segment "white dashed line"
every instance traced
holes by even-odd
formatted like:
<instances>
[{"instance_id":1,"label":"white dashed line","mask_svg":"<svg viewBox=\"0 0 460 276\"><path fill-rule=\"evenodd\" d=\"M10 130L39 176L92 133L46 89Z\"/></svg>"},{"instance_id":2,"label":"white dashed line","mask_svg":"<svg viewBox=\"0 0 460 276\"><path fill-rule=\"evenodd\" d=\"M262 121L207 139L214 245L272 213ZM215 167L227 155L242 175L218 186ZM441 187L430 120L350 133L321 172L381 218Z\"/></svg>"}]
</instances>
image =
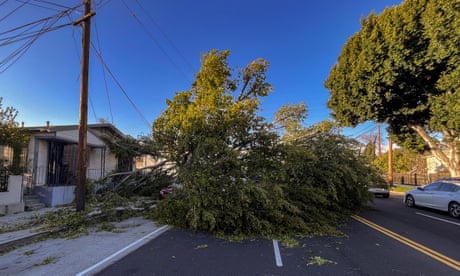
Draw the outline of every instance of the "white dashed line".
<instances>
[{"instance_id":1,"label":"white dashed line","mask_svg":"<svg viewBox=\"0 0 460 276\"><path fill-rule=\"evenodd\" d=\"M282 267L283 265L281 258L280 252L278 244L278 242L277 240L273 240L274 253L275 255L276 264L278 267Z\"/></svg>"},{"instance_id":2,"label":"white dashed line","mask_svg":"<svg viewBox=\"0 0 460 276\"><path fill-rule=\"evenodd\" d=\"M422 216L430 218L436 220L448 223L455 225L460 226L460 223L458 223L448 220L436 217L421 213L417 212L416 213L416 214Z\"/></svg>"}]
</instances>

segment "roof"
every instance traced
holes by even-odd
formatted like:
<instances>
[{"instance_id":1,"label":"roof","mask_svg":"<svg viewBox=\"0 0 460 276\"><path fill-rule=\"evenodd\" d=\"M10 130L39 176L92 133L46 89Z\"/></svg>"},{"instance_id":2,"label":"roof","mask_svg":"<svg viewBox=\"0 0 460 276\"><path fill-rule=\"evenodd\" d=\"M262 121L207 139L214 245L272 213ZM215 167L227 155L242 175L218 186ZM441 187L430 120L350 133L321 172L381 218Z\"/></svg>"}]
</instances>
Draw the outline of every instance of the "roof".
<instances>
[{"instance_id":1,"label":"roof","mask_svg":"<svg viewBox=\"0 0 460 276\"><path fill-rule=\"evenodd\" d=\"M102 124L88 124L88 130L98 137L102 135L107 134L113 135L118 137L122 137L127 136L123 133L113 125L108 123L104 123ZM32 132L54 132L70 130L74 130L79 128L79 125L58 125L60 126L44 125L46 126L41 126L23 127Z\"/></svg>"}]
</instances>

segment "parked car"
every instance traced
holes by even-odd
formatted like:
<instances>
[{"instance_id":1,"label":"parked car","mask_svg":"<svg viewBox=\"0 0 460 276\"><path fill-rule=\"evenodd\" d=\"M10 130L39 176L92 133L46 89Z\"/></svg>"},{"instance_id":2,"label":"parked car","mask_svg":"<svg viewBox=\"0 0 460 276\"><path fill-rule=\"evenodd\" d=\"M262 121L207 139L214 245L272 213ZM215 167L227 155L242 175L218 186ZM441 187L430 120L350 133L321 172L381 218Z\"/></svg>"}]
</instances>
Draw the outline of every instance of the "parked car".
<instances>
[{"instance_id":1,"label":"parked car","mask_svg":"<svg viewBox=\"0 0 460 276\"><path fill-rule=\"evenodd\" d=\"M454 178L443 178L436 181L423 187L419 187L415 189L407 191L403 199L405 204L409 207L420 206L448 212L453 217L460 218L460 177Z\"/></svg>"},{"instance_id":2,"label":"parked car","mask_svg":"<svg viewBox=\"0 0 460 276\"><path fill-rule=\"evenodd\" d=\"M389 185L387 184L383 185L383 184L379 185L371 185L368 189L368 191L377 197L378 196L385 198L389 198L390 194L390 192Z\"/></svg>"},{"instance_id":3,"label":"parked car","mask_svg":"<svg viewBox=\"0 0 460 276\"><path fill-rule=\"evenodd\" d=\"M165 198L169 195L172 194L178 189L182 188L182 185L175 183L173 183L160 190L159 194L159 198L160 200Z\"/></svg>"}]
</instances>

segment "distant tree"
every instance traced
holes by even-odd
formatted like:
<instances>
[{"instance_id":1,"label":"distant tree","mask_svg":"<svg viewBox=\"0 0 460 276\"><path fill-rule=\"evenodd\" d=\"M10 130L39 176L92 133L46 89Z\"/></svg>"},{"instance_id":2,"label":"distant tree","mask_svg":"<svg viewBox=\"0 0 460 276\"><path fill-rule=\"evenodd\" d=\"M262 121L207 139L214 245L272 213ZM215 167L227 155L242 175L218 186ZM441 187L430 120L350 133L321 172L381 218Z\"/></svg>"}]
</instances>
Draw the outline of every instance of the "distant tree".
<instances>
[{"instance_id":1,"label":"distant tree","mask_svg":"<svg viewBox=\"0 0 460 276\"><path fill-rule=\"evenodd\" d=\"M393 171L399 173L403 173L408 172L412 170L417 166L420 155L411 151L402 148L400 149L393 149L393 153L392 158ZM376 158L372 163L378 168L384 173L388 172L388 152L386 152Z\"/></svg>"},{"instance_id":2,"label":"distant tree","mask_svg":"<svg viewBox=\"0 0 460 276\"><path fill-rule=\"evenodd\" d=\"M16 122L16 118L19 112L13 107L8 107L4 108L2 104L3 99L4 98L0 97L0 145L5 145L11 147L13 150L13 159L11 164L8 164L9 170L14 174L19 174L23 172L25 168L24 167L25 164L21 164L21 155L23 150L27 145L29 136L27 131L19 126L19 122Z\"/></svg>"},{"instance_id":3,"label":"distant tree","mask_svg":"<svg viewBox=\"0 0 460 276\"><path fill-rule=\"evenodd\" d=\"M354 126L367 120L387 123L398 144L408 148L420 150L428 148L453 175L460 175L460 81L460 10L458 0L406 0L401 5L385 9L380 15L371 14L361 22L361 30L347 41L325 84L331 94L328 105L333 111L333 115L343 126Z\"/></svg>"},{"instance_id":4,"label":"distant tree","mask_svg":"<svg viewBox=\"0 0 460 276\"><path fill-rule=\"evenodd\" d=\"M335 123L331 121L323 121L309 127L305 126L304 121L308 115L308 111L306 106L304 102L297 104L287 104L282 106L275 114L273 124L276 130L284 130L283 134L282 141L285 142L291 143L296 141L301 143L306 139L314 136L319 133L323 133L332 131L337 128Z\"/></svg>"},{"instance_id":5,"label":"distant tree","mask_svg":"<svg viewBox=\"0 0 460 276\"><path fill-rule=\"evenodd\" d=\"M376 151L377 137L378 136L373 133L368 133L361 135L356 139L361 142L364 147L362 154L371 162L376 158Z\"/></svg>"},{"instance_id":6,"label":"distant tree","mask_svg":"<svg viewBox=\"0 0 460 276\"><path fill-rule=\"evenodd\" d=\"M371 162L376 158L376 148L375 141L370 141L372 142L367 143L364 149L363 155Z\"/></svg>"}]
</instances>

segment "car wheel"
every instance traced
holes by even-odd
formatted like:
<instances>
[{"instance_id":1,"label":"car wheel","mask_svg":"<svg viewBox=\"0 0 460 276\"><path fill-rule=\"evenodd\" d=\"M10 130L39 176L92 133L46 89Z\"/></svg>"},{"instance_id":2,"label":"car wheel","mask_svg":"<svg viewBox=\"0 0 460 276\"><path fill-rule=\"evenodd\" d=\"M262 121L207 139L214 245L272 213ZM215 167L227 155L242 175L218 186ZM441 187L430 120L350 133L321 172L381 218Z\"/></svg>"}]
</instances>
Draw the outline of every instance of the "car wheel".
<instances>
[{"instance_id":1,"label":"car wheel","mask_svg":"<svg viewBox=\"0 0 460 276\"><path fill-rule=\"evenodd\" d=\"M449 204L449 213L452 217L456 218L460 218L460 204L456 202L453 202Z\"/></svg>"},{"instance_id":2,"label":"car wheel","mask_svg":"<svg viewBox=\"0 0 460 276\"><path fill-rule=\"evenodd\" d=\"M384 193L383 198L389 198L390 194L388 193L389 194L385 194Z\"/></svg>"},{"instance_id":3,"label":"car wheel","mask_svg":"<svg viewBox=\"0 0 460 276\"><path fill-rule=\"evenodd\" d=\"M406 198L405 202L408 207L414 207L415 205L415 201L412 195L408 195Z\"/></svg>"}]
</instances>

